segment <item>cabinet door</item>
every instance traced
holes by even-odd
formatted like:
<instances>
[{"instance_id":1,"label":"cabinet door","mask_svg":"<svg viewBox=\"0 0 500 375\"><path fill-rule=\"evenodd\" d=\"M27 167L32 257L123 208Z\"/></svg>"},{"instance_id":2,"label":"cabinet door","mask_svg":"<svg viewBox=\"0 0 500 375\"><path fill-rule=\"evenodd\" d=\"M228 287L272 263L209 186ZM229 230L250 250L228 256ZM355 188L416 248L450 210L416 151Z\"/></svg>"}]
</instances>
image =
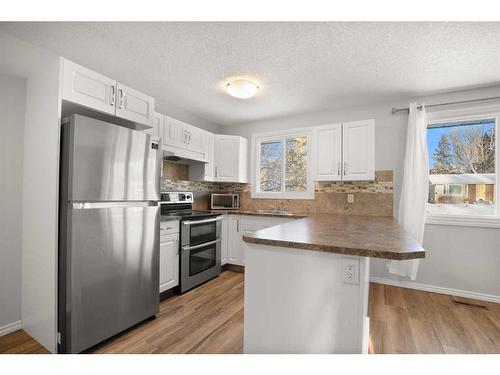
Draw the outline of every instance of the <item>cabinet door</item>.
<instances>
[{"instance_id":1,"label":"cabinet door","mask_svg":"<svg viewBox=\"0 0 500 375\"><path fill-rule=\"evenodd\" d=\"M214 179L214 135L211 133L207 132L206 135L206 145L207 162L204 166L204 180L207 181L213 181Z\"/></svg>"},{"instance_id":2,"label":"cabinet door","mask_svg":"<svg viewBox=\"0 0 500 375\"><path fill-rule=\"evenodd\" d=\"M159 274L160 284L160 292L162 292L172 288L179 284L179 251L178 234L173 234L175 235L163 236L163 240L160 244L160 270Z\"/></svg>"},{"instance_id":3,"label":"cabinet door","mask_svg":"<svg viewBox=\"0 0 500 375\"><path fill-rule=\"evenodd\" d=\"M163 145L168 147L169 146L179 148L185 148L186 133L184 124L180 121L166 116L164 116L163 142Z\"/></svg>"},{"instance_id":4,"label":"cabinet door","mask_svg":"<svg viewBox=\"0 0 500 375\"><path fill-rule=\"evenodd\" d=\"M238 265L243 265L242 256L242 236L240 230L240 217L235 215L228 215L228 259L227 263Z\"/></svg>"},{"instance_id":5,"label":"cabinet door","mask_svg":"<svg viewBox=\"0 0 500 375\"><path fill-rule=\"evenodd\" d=\"M221 230L221 235L222 239L221 244L221 265L228 263L228 236L227 238L228 232L228 216L229 215L225 214L223 216Z\"/></svg>"},{"instance_id":6,"label":"cabinet door","mask_svg":"<svg viewBox=\"0 0 500 375\"><path fill-rule=\"evenodd\" d=\"M159 113L155 112L154 111L153 120L153 126L150 128L143 130L143 132L152 135L152 136L157 138L161 137L162 132L161 131L163 127L163 115Z\"/></svg>"},{"instance_id":7,"label":"cabinet door","mask_svg":"<svg viewBox=\"0 0 500 375\"><path fill-rule=\"evenodd\" d=\"M115 115L115 107L116 83L113 79L107 77L67 60L63 59L62 96L63 99L83 106L109 114Z\"/></svg>"},{"instance_id":8,"label":"cabinet door","mask_svg":"<svg viewBox=\"0 0 500 375\"><path fill-rule=\"evenodd\" d=\"M315 127L313 133L313 148L314 170L314 180L319 181L337 181L342 179L342 154L341 150L342 144L342 124L333 124L330 125Z\"/></svg>"},{"instance_id":9,"label":"cabinet door","mask_svg":"<svg viewBox=\"0 0 500 375\"><path fill-rule=\"evenodd\" d=\"M186 143L185 147L189 150L198 153L203 157L206 157L206 142L205 131L202 130L190 125L186 124L185 128L186 134Z\"/></svg>"},{"instance_id":10,"label":"cabinet door","mask_svg":"<svg viewBox=\"0 0 500 375\"><path fill-rule=\"evenodd\" d=\"M215 180L225 182L238 182L239 154L239 141L238 137L234 136L215 135L214 154Z\"/></svg>"},{"instance_id":11,"label":"cabinet door","mask_svg":"<svg viewBox=\"0 0 500 375\"><path fill-rule=\"evenodd\" d=\"M135 122L151 126L153 126L154 106L154 98L124 85L120 83L117 84L116 109L116 116Z\"/></svg>"},{"instance_id":12,"label":"cabinet door","mask_svg":"<svg viewBox=\"0 0 500 375\"><path fill-rule=\"evenodd\" d=\"M364 121L352 122L343 124L343 180L374 180L375 164L375 124L374 120L366 120Z\"/></svg>"}]
</instances>

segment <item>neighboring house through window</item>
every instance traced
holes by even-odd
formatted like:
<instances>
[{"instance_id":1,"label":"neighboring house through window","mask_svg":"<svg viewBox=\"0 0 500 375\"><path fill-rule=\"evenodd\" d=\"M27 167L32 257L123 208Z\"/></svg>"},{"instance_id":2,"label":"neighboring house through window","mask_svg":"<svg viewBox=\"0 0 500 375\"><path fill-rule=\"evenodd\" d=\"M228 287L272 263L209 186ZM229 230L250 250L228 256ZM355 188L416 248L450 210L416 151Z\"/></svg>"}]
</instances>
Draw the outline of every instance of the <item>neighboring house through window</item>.
<instances>
[{"instance_id":1,"label":"neighboring house through window","mask_svg":"<svg viewBox=\"0 0 500 375\"><path fill-rule=\"evenodd\" d=\"M498 119L495 115L476 116L471 117L455 118L449 120L429 121L427 135L429 158L429 196L427 208L427 222L451 220L462 221L470 218L499 219L497 188L498 184L497 157L498 141L497 137Z\"/></svg>"}]
</instances>

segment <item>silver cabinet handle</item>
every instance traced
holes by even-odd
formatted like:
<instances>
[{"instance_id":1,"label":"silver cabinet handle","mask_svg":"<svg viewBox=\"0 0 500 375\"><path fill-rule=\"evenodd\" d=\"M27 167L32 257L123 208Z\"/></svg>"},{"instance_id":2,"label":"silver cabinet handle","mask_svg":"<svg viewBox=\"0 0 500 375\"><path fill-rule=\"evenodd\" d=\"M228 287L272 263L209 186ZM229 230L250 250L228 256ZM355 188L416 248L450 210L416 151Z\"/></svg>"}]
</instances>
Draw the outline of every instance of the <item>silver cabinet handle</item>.
<instances>
[{"instance_id":1,"label":"silver cabinet handle","mask_svg":"<svg viewBox=\"0 0 500 375\"><path fill-rule=\"evenodd\" d=\"M237 231L239 234L240 229L239 231L239 226L240 222L238 218L237 223Z\"/></svg>"},{"instance_id":2,"label":"silver cabinet handle","mask_svg":"<svg viewBox=\"0 0 500 375\"><path fill-rule=\"evenodd\" d=\"M348 170L347 167L347 163L345 160L344 165L344 175L347 175L348 171L347 173Z\"/></svg>"},{"instance_id":3,"label":"silver cabinet handle","mask_svg":"<svg viewBox=\"0 0 500 375\"><path fill-rule=\"evenodd\" d=\"M215 166L215 177L218 177L218 168L219 167Z\"/></svg>"},{"instance_id":4,"label":"silver cabinet handle","mask_svg":"<svg viewBox=\"0 0 500 375\"><path fill-rule=\"evenodd\" d=\"M193 250L204 247L210 246L220 242L221 240L221 238L216 239L216 240L200 244L192 246L186 246L182 247L182 250L185 251Z\"/></svg>"},{"instance_id":5,"label":"silver cabinet handle","mask_svg":"<svg viewBox=\"0 0 500 375\"><path fill-rule=\"evenodd\" d=\"M120 89L118 90L119 94L119 109L123 109L124 102L124 98L123 89Z\"/></svg>"},{"instance_id":6,"label":"silver cabinet handle","mask_svg":"<svg viewBox=\"0 0 500 375\"><path fill-rule=\"evenodd\" d=\"M115 106L115 85L111 85L110 88L110 104L111 106Z\"/></svg>"},{"instance_id":7,"label":"silver cabinet handle","mask_svg":"<svg viewBox=\"0 0 500 375\"><path fill-rule=\"evenodd\" d=\"M182 224L187 226L194 225L202 224L219 221L222 220L222 216L218 216L218 217L202 220L183 221Z\"/></svg>"},{"instance_id":8,"label":"silver cabinet handle","mask_svg":"<svg viewBox=\"0 0 500 375\"><path fill-rule=\"evenodd\" d=\"M338 170L338 174L340 177L341 173L341 163L339 162L337 164Z\"/></svg>"},{"instance_id":9,"label":"silver cabinet handle","mask_svg":"<svg viewBox=\"0 0 500 375\"><path fill-rule=\"evenodd\" d=\"M187 132L185 129L183 132L183 142L186 143L187 143Z\"/></svg>"}]
</instances>

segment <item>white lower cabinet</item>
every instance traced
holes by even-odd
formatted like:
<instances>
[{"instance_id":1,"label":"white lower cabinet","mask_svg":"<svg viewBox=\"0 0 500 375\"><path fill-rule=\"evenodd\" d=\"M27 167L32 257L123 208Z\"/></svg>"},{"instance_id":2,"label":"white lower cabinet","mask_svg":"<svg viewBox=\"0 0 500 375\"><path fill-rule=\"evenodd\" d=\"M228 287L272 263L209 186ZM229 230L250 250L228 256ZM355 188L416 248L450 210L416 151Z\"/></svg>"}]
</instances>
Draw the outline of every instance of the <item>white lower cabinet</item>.
<instances>
[{"instance_id":1,"label":"white lower cabinet","mask_svg":"<svg viewBox=\"0 0 500 375\"><path fill-rule=\"evenodd\" d=\"M242 262L242 236L240 230L240 215L229 215L228 220L228 259L227 263L231 264L240 265L244 265Z\"/></svg>"},{"instance_id":2,"label":"white lower cabinet","mask_svg":"<svg viewBox=\"0 0 500 375\"><path fill-rule=\"evenodd\" d=\"M294 220L290 218L285 218L269 217L249 215L237 215L229 214L227 221L227 255L227 263L236 265L245 266L245 256L243 236L244 233L250 233Z\"/></svg>"},{"instance_id":3,"label":"white lower cabinet","mask_svg":"<svg viewBox=\"0 0 500 375\"><path fill-rule=\"evenodd\" d=\"M160 269L159 273L160 287L160 293L179 285L179 233L165 235L160 236Z\"/></svg>"},{"instance_id":4,"label":"white lower cabinet","mask_svg":"<svg viewBox=\"0 0 500 375\"><path fill-rule=\"evenodd\" d=\"M223 214L222 216L221 229L221 265L224 265L228 263L228 214Z\"/></svg>"}]
</instances>

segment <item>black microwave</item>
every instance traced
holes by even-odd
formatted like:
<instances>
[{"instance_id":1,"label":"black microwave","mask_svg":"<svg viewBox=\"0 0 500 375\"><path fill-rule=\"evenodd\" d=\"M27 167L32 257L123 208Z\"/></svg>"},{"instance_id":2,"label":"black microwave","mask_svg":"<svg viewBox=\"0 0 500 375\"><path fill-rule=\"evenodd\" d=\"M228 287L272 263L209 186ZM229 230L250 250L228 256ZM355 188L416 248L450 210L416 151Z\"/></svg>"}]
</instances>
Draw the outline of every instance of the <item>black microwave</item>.
<instances>
[{"instance_id":1,"label":"black microwave","mask_svg":"<svg viewBox=\"0 0 500 375\"><path fill-rule=\"evenodd\" d=\"M239 194L211 194L211 209L238 209L239 207Z\"/></svg>"}]
</instances>

